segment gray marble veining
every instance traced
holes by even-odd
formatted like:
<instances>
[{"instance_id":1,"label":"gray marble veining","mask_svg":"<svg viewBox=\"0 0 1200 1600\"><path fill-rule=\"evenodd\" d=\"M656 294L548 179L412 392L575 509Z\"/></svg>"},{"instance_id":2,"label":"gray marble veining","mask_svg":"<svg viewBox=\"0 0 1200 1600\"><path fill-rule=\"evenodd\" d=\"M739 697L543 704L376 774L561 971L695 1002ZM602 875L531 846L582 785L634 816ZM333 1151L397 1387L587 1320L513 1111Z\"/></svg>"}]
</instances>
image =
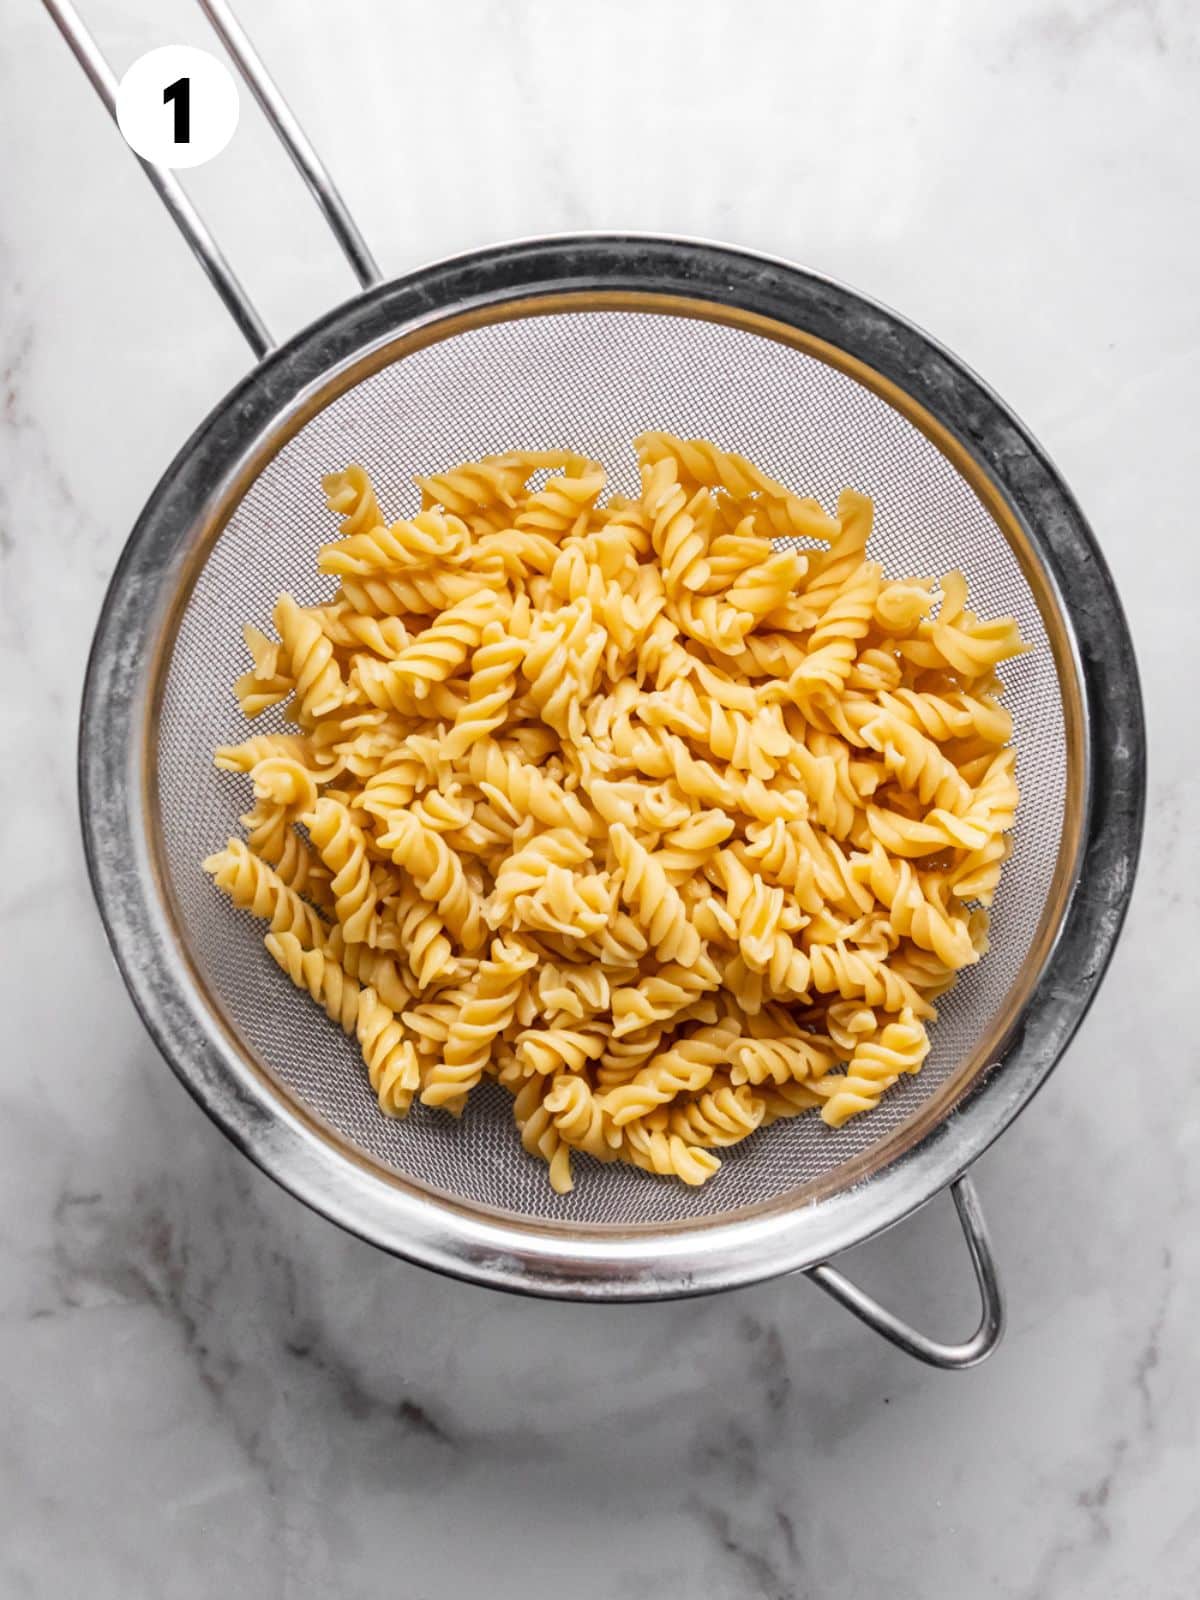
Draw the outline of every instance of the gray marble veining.
<instances>
[{"instance_id":1,"label":"gray marble veining","mask_svg":"<svg viewBox=\"0 0 1200 1600\"><path fill-rule=\"evenodd\" d=\"M618 226L707 235L801 260L899 307L959 351L1030 422L1075 488L1114 568L1139 650L1151 732L1151 798L1142 873L1122 945L1091 1016L1048 1088L976 1170L1011 1301L1011 1332L992 1362L964 1378L919 1370L795 1280L702 1302L605 1309L522 1302L441 1280L383 1257L306 1212L244 1163L184 1096L142 1032L105 950L83 871L74 800L75 715L91 625L127 529L178 443L246 367L246 352L39 7L0 0L0 628L3 828L0 1110L0 1592L6 1596L434 1597L484 1588L504 1600L568 1585L590 1600L695 1592L715 1597L891 1596L1190 1600L1200 1589L1200 1355L1200 1104L1192 1014L1200 865L1192 648L1195 632L1194 442L1200 399L1196 153L1200 143L1200 19L1187 0L1020 0L1012 6L647 3L341 7L336 31L316 4L242 0L240 12L391 272L501 236ZM290 330L351 291L348 272L254 110L246 107L236 144L187 186L275 326ZM853 1257L861 1280L948 1335L971 1318L971 1284L948 1200ZM118 68L157 42L209 42L194 5L95 0L83 9Z\"/></svg>"}]
</instances>

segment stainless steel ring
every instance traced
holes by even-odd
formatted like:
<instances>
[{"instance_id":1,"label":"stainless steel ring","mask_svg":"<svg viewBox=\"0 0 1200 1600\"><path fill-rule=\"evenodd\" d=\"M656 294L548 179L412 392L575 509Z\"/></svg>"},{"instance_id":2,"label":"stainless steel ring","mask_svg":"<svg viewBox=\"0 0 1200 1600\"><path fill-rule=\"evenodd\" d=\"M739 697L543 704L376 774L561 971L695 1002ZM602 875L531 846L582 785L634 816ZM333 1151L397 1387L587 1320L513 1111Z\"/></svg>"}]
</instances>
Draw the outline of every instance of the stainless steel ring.
<instances>
[{"instance_id":1,"label":"stainless steel ring","mask_svg":"<svg viewBox=\"0 0 1200 1600\"><path fill-rule=\"evenodd\" d=\"M89 869L117 960L146 1024L181 1080L238 1145L292 1193L364 1238L422 1264L500 1288L589 1300L635 1300L718 1290L813 1266L894 1224L959 1177L1033 1096L1078 1028L1110 958L1129 899L1140 841L1145 780L1142 708L1129 633L1107 569L1076 503L1039 446L1006 407L958 360L897 314L810 272L720 246L671 239L603 236L538 240L482 250L379 287L325 316L265 359L205 420L168 469L134 528L106 597L89 664L81 720L80 794ZM154 779L149 739L162 643L181 602L180 583L217 505L229 501L271 440L276 447L344 376L404 338L466 312L492 315L532 298L623 295L724 307L829 342L911 396L967 452L1019 519L1062 603L1084 708L1079 846L1071 866L1065 910L1034 990L988 1071L977 1078L952 1111L866 1184L842 1190L802 1216L786 1210L664 1230L538 1229L386 1181L321 1132L245 1060L199 992L167 917L145 817Z\"/></svg>"}]
</instances>

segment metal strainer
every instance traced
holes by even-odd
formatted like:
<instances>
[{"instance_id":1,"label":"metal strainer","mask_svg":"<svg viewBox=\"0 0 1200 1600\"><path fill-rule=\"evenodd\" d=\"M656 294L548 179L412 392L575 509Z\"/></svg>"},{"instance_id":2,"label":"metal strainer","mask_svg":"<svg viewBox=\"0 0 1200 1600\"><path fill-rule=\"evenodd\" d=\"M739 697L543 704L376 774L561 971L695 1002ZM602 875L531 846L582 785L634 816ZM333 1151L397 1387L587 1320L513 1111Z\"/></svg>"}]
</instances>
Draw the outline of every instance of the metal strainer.
<instances>
[{"instance_id":1,"label":"metal strainer","mask_svg":"<svg viewBox=\"0 0 1200 1600\"><path fill-rule=\"evenodd\" d=\"M498 1287L593 1300L652 1298L730 1287L801 1268L903 1348L943 1366L969 1365L1000 1336L1000 1296L966 1168L1036 1091L1080 1022L1110 956L1130 892L1140 833L1144 778L1141 709L1131 645L1106 567L1070 494L1021 424L952 356L902 319L842 287L785 264L706 244L626 236L553 239L490 248L384 285L342 204L224 4L201 0L330 218L367 291L272 352L260 320L168 174L148 169L263 361L188 441L153 494L123 553L99 622L83 701L80 793L90 868L109 936L137 1006L175 1072L236 1142L291 1191L364 1237L410 1259ZM813 1116L774 1125L724 1155L719 1175L699 1190L579 1158L575 1191L559 1197L514 1136L509 1097L493 1085L473 1096L462 1122L419 1108L403 1123L381 1117L354 1047L279 975L261 943L261 926L216 895L198 863L235 830L249 793L211 765L212 747L246 736L229 686L243 668L240 621L267 617L280 588L309 603L329 595L313 556L330 532L320 475L361 460L392 519L418 507L411 477L485 452L568 445L602 461L616 490L636 488L632 437L649 427L713 439L830 506L846 482L876 501L875 556L899 574L965 570L981 614L1015 614L1034 651L1005 668L1022 793L1014 844L994 910L991 952L942 1001L929 1061L869 1114L834 1132ZM827 1257L886 1228L952 1182L985 1302L979 1332L961 1345L941 1345L904 1326L825 1263ZM46 2L111 107L112 78L72 11Z\"/></svg>"}]
</instances>

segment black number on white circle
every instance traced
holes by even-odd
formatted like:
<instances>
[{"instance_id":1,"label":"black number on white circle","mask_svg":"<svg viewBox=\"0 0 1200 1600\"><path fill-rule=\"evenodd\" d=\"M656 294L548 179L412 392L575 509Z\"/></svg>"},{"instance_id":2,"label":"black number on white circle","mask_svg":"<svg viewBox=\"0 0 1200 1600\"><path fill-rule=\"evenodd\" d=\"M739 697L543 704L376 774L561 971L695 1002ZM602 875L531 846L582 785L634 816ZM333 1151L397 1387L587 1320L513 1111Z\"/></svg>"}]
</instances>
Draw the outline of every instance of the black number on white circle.
<instances>
[{"instance_id":1,"label":"black number on white circle","mask_svg":"<svg viewBox=\"0 0 1200 1600\"><path fill-rule=\"evenodd\" d=\"M176 144L187 144L190 139L190 79L186 76L178 79L163 90L163 104L174 104L174 122L173 139Z\"/></svg>"}]
</instances>

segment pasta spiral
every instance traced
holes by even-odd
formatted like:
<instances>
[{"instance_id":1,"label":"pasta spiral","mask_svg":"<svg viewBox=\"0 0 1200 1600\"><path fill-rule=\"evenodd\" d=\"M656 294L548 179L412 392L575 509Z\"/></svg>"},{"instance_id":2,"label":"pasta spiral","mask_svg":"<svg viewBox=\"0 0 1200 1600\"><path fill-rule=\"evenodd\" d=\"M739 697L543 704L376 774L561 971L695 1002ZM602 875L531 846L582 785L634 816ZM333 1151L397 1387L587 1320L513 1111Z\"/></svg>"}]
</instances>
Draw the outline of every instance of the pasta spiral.
<instances>
[{"instance_id":1,"label":"pasta spiral","mask_svg":"<svg viewBox=\"0 0 1200 1600\"><path fill-rule=\"evenodd\" d=\"M485 940L483 914L478 898L467 883L460 860L435 831L424 825L410 812L401 811L391 818L388 830L379 840L380 848L388 852L396 863L409 872L424 898L435 904L445 925L454 932L467 951L477 950Z\"/></svg>"},{"instance_id":2,"label":"pasta spiral","mask_svg":"<svg viewBox=\"0 0 1200 1600\"><path fill-rule=\"evenodd\" d=\"M490 1058L494 1040L505 1031L513 1019L524 975L535 962L535 953L521 946L495 940L488 960L481 963L463 1002L462 1009L449 1028L442 1058L427 1074L421 1093L422 1104L441 1107L459 1100L481 1080Z\"/></svg>"},{"instance_id":3,"label":"pasta spiral","mask_svg":"<svg viewBox=\"0 0 1200 1600\"><path fill-rule=\"evenodd\" d=\"M689 969L670 962L660 967L657 972L642 978L634 985L616 987L611 994L612 1032L615 1039L677 1016L702 995L720 987L720 973L709 958L704 957Z\"/></svg>"},{"instance_id":4,"label":"pasta spiral","mask_svg":"<svg viewBox=\"0 0 1200 1600\"><path fill-rule=\"evenodd\" d=\"M450 677L479 643L485 627L501 607L495 592L486 589L475 592L449 608L391 661L379 661L371 657L359 658L355 676L367 699L374 705L404 711L429 696L431 687Z\"/></svg>"},{"instance_id":5,"label":"pasta spiral","mask_svg":"<svg viewBox=\"0 0 1200 1600\"><path fill-rule=\"evenodd\" d=\"M703 1088L711 1079L716 1069L727 1061L735 1033L727 1023L699 1029L653 1057L627 1084L610 1090L603 1103L615 1127L620 1127L675 1099L681 1093L692 1094Z\"/></svg>"},{"instance_id":6,"label":"pasta spiral","mask_svg":"<svg viewBox=\"0 0 1200 1600\"><path fill-rule=\"evenodd\" d=\"M397 522L389 527L381 523L322 547L316 559L321 572L341 576L365 576L458 561L467 553L469 530L460 519L434 511L420 513L414 520Z\"/></svg>"},{"instance_id":7,"label":"pasta spiral","mask_svg":"<svg viewBox=\"0 0 1200 1600\"><path fill-rule=\"evenodd\" d=\"M524 659L525 649L523 640L509 632L496 620L485 624L472 659L472 671L467 687L467 703L459 713L442 746L445 756L451 763L505 722L509 703L516 692L520 667Z\"/></svg>"},{"instance_id":8,"label":"pasta spiral","mask_svg":"<svg viewBox=\"0 0 1200 1600\"><path fill-rule=\"evenodd\" d=\"M651 946L660 960L692 967L700 953L700 938L688 919L686 907L653 854L642 847L625 826L618 823L610 829L609 840L620 869L620 894L647 933Z\"/></svg>"},{"instance_id":9,"label":"pasta spiral","mask_svg":"<svg viewBox=\"0 0 1200 1600\"><path fill-rule=\"evenodd\" d=\"M293 933L267 933L264 942L267 950L296 986L306 990L332 1020L348 1033L354 1033L358 1011L360 991L358 983L323 949L306 949Z\"/></svg>"},{"instance_id":10,"label":"pasta spiral","mask_svg":"<svg viewBox=\"0 0 1200 1600\"><path fill-rule=\"evenodd\" d=\"M217 887L225 892L235 905L268 922L274 934L292 933L308 948L323 946L326 925L319 916L264 860L253 854L242 839L230 838L225 849L207 858L203 864L204 870L212 876Z\"/></svg>"},{"instance_id":11,"label":"pasta spiral","mask_svg":"<svg viewBox=\"0 0 1200 1600\"><path fill-rule=\"evenodd\" d=\"M298 719L302 726L311 726L317 719L338 708L345 696L345 688L334 656L333 647L315 620L299 607L291 595L283 593L275 604L274 618L294 680Z\"/></svg>"},{"instance_id":12,"label":"pasta spiral","mask_svg":"<svg viewBox=\"0 0 1200 1600\"><path fill-rule=\"evenodd\" d=\"M747 1137L761 1125L766 1111L765 1102L745 1087L719 1084L689 1101L681 1100L672 1105L668 1120L668 1132L695 1147L719 1148L734 1145Z\"/></svg>"},{"instance_id":13,"label":"pasta spiral","mask_svg":"<svg viewBox=\"0 0 1200 1600\"><path fill-rule=\"evenodd\" d=\"M891 924L902 937L911 937L918 946L935 954L945 965L956 970L974 963L977 959L965 911L949 911L937 894L937 877L930 875L924 884L908 860L891 858L876 840L869 854L855 863L855 870L889 912Z\"/></svg>"},{"instance_id":14,"label":"pasta spiral","mask_svg":"<svg viewBox=\"0 0 1200 1600\"><path fill-rule=\"evenodd\" d=\"M836 1128L853 1116L871 1108L901 1074L917 1072L930 1048L924 1030L906 1009L896 1021L888 1024L877 1035L857 1045L844 1075L833 1075L817 1081L814 1087L823 1100L820 1116L829 1125Z\"/></svg>"},{"instance_id":15,"label":"pasta spiral","mask_svg":"<svg viewBox=\"0 0 1200 1600\"><path fill-rule=\"evenodd\" d=\"M244 640L253 660L252 670L235 680L234 688L243 715L252 719L265 710L288 699L294 688L294 680L286 673L279 670L280 644L274 644L257 628L247 624L243 631Z\"/></svg>"},{"instance_id":16,"label":"pasta spiral","mask_svg":"<svg viewBox=\"0 0 1200 1600\"><path fill-rule=\"evenodd\" d=\"M366 1064L371 1085L376 1093L381 1109L390 1115L401 1117L407 1114L420 1081L420 1068L416 1050L401 1024L369 986L360 991L356 1020L356 1031Z\"/></svg>"},{"instance_id":17,"label":"pasta spiral","mask_svg":"<svg viewBox=\"0 0 1200 1600\"><path fill-rule=\"evenodd\" d=\"M602 1161L614 1160L621 1143L621 1135L613 1126L604 1106L583 1077L577 1074L559 1073L554 1078L549 1092L542 1103L552 1119L557 1133L564 1143Z\"/></svg>"},{"instance_id":18,"label":"pasta spiral","mask_svg":"<svg viewBox=\"0 0 1200 1600\"><path fill-rule=\"evenodd\" d=\"M331 887L335 900L335 911L347 943L366 943L377 914L378 898L371 877L366 838L344 805L325 795L305 818L311 838L327 868L333 873Z\"/></svg>"}]
</instances>

